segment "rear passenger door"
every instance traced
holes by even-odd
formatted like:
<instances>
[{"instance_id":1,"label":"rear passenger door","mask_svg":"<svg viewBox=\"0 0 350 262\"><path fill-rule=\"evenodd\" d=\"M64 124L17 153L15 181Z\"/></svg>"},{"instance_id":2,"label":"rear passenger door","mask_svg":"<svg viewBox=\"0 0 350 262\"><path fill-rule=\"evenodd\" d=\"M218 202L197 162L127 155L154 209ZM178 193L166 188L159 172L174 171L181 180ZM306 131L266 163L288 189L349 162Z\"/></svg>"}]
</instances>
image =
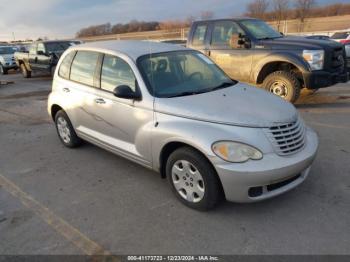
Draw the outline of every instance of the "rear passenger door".
<instances>
[{"instance_id":1,"label":"rear passenger door","mask_svg":"<svg viewBox=\"0 0 350 262\"><path fill-rule=\"evenodd\" d=\"M210 32L211 38L209 45L209 55L215 62L218 65L233 79L245 82L249 82L250 78L252 63L253 53L253 49L239 48L233 48L229 45L232 34L236 34L240 33L244 34L244 32L238 24L232 21L228 20L226 21L219 21L211 24Z\"/></svg>"},{"instance_id":2,"label":"rear passenger door","mask_svg":"<svg viewBox=\"0 0 350 262\"><path fill-rule=\"evenodd\" d=\"M99 119L94 112L95 103L93 102L99 87L99 83L95 81L98 71L101 54L97 52L87 51L78 51L75 56L71 65L70 72L69 82L63 91L67 93L66 97L70 99L71 108L69 110L73 113L74 126L78 134L82 134L91 135L91 130L97 129Z\"/></svg>"},{"instance_id":3,"label":"rear passenger door","mask_svg":"<svg viewBox=\"0 0 350 262\"><path fill-rule=\"evenodd\" d=\"M100 89L96 90L95 97L89 97L85 104L88 111L93 112L94 124L93 130L88 130L93 136L97 137L99 143L103 144L117 153L124 155L137 161L147 166L151 166L151 154L150 150L151 146L150 137L143 137L150 134L147 130L153 122L153 111L146 109L142 106L142 101L135 101L131 99L122 99L114 96L113 91L117 86L126 85L136 92L138 88L135 75L131 67L126 60L116 56L106 54L103 58L100 77ZM136 145L148 145L137 149Z\"/></svg>"}]
</instances>

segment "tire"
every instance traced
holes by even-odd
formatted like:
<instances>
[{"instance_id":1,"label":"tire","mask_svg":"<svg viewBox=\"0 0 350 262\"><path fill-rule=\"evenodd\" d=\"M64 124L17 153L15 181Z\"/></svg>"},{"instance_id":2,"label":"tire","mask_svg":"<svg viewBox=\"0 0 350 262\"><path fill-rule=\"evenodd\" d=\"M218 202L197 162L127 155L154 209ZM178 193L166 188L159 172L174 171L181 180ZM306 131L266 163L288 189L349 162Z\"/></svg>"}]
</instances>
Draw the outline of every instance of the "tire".
<instances>
[{"instance_id":1,"label":"tire","mask_svg":"<svg viewBox=\"0 0 350 262\"><path fill-rule=\"evenodd\" d=\"M82 142L82 140L77 136L75 131L68 116L67 115L63 110L61 110L56 113L55 118L55 124L57 132L58 135L61 141L66 147L70 148L74 148L80 146Z\"/></svg>"},{"instance_id":2,"label":"tire","mask_svg":"<svg viewBox=\"0 0 350 262\"><path fill-rule=\"evenodd\" d=\"M22 74L24 78L31 78L31 74L32 72L28 70L27 69L24 63L23 62L20 66Z\"/></svg>"},{"instance_id":3,"label":"tire","mask_svg":"<svg viewBox=\"0 0 350 262\"><path fill-rule=\"evenodd\" d=\"M272 73L266 77L263 83L263 88L268 91L273 93L290 102L293 103L299 98L301 89L301 85L299 81L294 74L286 71L277 71Z\"/></svg>"},{"instance_id":4,"label":"tire","mask_svg":"<svg viewBox=\"0 0 350 262\"><path fill-rule=\"evenodd\" d=\"M55 73L56 67L56 66L52 66L54 67L51 67L50 73L53 78Z\"/></svg>"},{"instance_id":5,"label":"tire","mask_svg":"<svg viewBox=\"0 0 350 262\"><path fill-rule=\"evenodd\" d=\"M180 201L188 207L202 211L206 211L212 209L218 205L223 198L223 192L221 184L215 170L208 160L204 156L194 149L187 147L183 147L174 151L169 157L166 164L166 174L172 190Z\"/></svg>"},{"instance_id":6,"label":"tire","mask_svg":"<svg viewBox=\"0 0 350 262\"><path fill-rule=\"evenodd\" d=\"M7 75L8 74L8 70L3 67L4 66L0 64L0 74L3 75Z\"/></svg>"}]
</instances>

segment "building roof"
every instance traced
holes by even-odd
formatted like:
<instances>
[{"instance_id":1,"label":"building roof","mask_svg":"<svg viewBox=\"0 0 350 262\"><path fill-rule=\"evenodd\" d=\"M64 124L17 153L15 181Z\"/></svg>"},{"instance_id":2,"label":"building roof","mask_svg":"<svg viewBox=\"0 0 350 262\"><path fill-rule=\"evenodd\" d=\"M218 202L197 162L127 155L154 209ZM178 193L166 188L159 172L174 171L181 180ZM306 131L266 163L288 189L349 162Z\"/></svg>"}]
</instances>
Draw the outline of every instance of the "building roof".
<instances>
[{"instance_id":1,"label":"building roof","mask_svg":"<svg viewBox=\"0 0 350 262\"><path fill-rule=\"evenodd\" d=\"M135 61L136 61L138 57L152 53L156 53L174 51L191 50L182 46L178 45L163 43L148 41L126 40L114 40L110 41L92 42L83 44L75 46L74 49L78 50L87 48L92 50L96 49L96 51L101 51L101 50L118 52L128 56Z\"/></svg>"}]
</instances>

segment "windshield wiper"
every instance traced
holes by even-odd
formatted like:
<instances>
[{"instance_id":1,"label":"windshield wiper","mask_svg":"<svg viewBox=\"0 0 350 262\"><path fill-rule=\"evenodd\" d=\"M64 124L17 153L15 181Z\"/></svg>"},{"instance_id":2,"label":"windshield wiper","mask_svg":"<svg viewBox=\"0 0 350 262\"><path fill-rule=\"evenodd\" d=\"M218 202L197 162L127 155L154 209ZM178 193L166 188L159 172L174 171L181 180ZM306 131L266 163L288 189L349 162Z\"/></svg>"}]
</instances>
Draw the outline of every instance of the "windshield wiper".
<instances>
[{"instance_id":1,"label":"windshield wiper","mask_svg":"<svg viewBox=\"0 0 350 262\"><path fill-rule=\"evenodd\" d=\"M187 91L172 95L167 96L167 98L172 98L176 97L187 96L199 94L205 93L220 89L231 86L237 83L237 81L226 81L217 86L216 87L203 90L199 91Z\"/></svg>"},{"instance_id":2,"label":"windshield wiper","mask_svg":"<svg viewBox=\"0 0 350 262\"><path fill-rule=\"evenodd\" d=\"M221 89L227 87L231 86L237 83L237 81L228 81L221 83L221 84L215 87L210 89L210 91L213 91Z\"/></svg>"},{"instance_id":3,"label":"windshield wiper","mask_svg":"<svg viewBox=\"0 0 350 262\"><path fill-rule=\"evenodd\" d=\"M167 96L167 98L171 98L178 97L187 96L199 94L206 92L204 91L184 91L186 92L182 92L177 94Z\"/></svg>"},{"instance_id":4,"label":"windshield wiper","mask_svg":"<svg viewBox=\"0 0 350 262\"><path fill-rule=\"evenodd\" d=\"M274 37L266 37L260 38L257 40L268 40L275 39L283 37L284 36L278 36Z\"/></svg>"}]
</instances>

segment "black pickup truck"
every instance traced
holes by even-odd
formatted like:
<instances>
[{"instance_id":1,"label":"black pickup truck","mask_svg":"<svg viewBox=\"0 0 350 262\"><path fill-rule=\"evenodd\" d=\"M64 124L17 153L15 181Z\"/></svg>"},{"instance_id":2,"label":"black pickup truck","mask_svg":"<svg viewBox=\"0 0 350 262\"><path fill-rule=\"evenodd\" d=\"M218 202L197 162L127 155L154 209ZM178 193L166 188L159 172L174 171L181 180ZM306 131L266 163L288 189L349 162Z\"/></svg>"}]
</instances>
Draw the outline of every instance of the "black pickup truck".
<instances>
[{"instance_id":1,"label":"black pickup truck","mask_svg":"<svg viewBox=\"0 0 350 262\"><path fill-rule=\"evenodd\" d=\"M22 73L25 78L30 78L33 72L37 71L53 74L59 59L63 52L67 49L72 45L72 41L41 41L39 42L34 42L29 48L29 52L16 52L14 56L15 56L15 60L18 67L21 68Z\"/></svg>"},{"instance_id":2,"label":"black pickup truck","mask_svg":"<svg viewBox=\"0 0 350 262\"><path fill-rule=\"evenodd\" d=\"M302 88L317 89L330 86L340 82L346 82L350 79L345 64L346 58L344 46L335 42L302 38L303 37L288 37L276 31L263 21L249 18L241 18L237 19L226 19L194 22L188 35L187 47L201 51L215 61L231 78L263 88L291 102L295 102L298 98Z\"/></svg>"}]
</instances>

